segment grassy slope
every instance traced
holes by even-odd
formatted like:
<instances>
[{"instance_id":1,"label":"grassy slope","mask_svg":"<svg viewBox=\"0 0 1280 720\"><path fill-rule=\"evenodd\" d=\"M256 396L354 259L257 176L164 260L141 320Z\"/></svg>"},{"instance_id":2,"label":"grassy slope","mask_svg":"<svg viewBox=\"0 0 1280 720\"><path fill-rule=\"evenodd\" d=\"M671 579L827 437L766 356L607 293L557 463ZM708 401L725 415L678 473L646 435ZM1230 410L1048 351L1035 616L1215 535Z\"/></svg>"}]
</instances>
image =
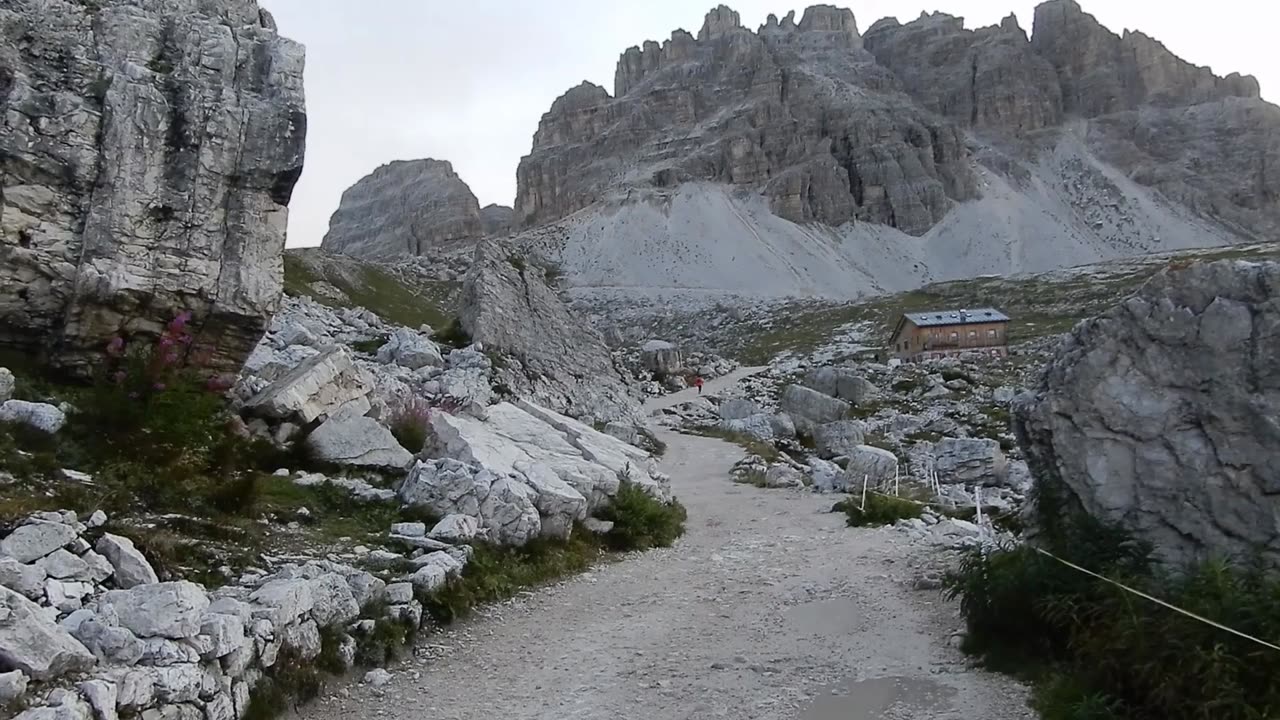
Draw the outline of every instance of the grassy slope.
<instances>
[{"instance_id":1,"label":"grassy slope","mask_svg":"<svg viewBox=\"0 0 1280 720\"><path fill-rule=\"evenodd\" d=\"M1272 243L1129 260L1091 267L1088 272L1058 272L1019 277L993 277L938 283L917 290L844 304L795 303L776 315L768 326L743 324L736 355L744 362L752 364L766 362L777 353L788 351L804 353L817 349L843 329L862 324L869 344L885 343L901 313L937 309L995 306L1013 317L1009 330L1012 343L1068 331L1083 318L1098 314L1132 292L1162 268L1187 260L1250 259L1280 259L1280 245Z\"/></svg>"},{"instance_id":2,"label":"grassy slope","mask_svg":"<svg viewBox=\"0 0 1280 720\"><path fill-rule=\"evenodd\" d=\"M384 269L352 259L328 256L309 250L285 252L285 293L296 297L309 296L318 302L334 307L360 306L370 310L389 322L415 328L425 323L438 330L446 327L455 315L454 308L459 282L423 281L410 285ZM312 284L323 280L341 290L351 302L336 300L314 290Z\"/></svg>"}]
</instances>

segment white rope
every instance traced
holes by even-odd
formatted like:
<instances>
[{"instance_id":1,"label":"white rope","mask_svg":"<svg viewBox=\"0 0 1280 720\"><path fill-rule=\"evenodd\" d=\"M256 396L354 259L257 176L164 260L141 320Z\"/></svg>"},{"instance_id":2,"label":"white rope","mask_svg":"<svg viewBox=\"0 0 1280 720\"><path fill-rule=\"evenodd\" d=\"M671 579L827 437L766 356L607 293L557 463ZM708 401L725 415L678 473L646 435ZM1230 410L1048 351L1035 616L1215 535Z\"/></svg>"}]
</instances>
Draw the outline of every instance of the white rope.
<instances>
[{"instance_id":1,"label":"white rope","mask_svg":"<svg viewBox=\"0 0 1280 720\"><path fill-rule=\"evenodd\" d=\"M1056 556L1049 552L1037 547L1032 547L1035 551L1071 568L1120 588L1125 591L1143 598L1186 616L1237 636L1280 652L1280 647L1189 611L1183 609L1143 592L1129 587L1097 573L1088 570Z\"/></svg>"}]
</instances>

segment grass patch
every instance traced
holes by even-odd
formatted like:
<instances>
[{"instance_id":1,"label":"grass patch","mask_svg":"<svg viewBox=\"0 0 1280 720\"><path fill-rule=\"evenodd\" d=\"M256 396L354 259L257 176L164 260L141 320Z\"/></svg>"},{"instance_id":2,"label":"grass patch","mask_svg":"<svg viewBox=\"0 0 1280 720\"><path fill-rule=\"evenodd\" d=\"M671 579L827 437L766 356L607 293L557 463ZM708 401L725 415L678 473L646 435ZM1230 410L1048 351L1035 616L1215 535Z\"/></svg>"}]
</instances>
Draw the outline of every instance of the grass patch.
<instances>
[{"instance_id":1,"label":"grass patch","mask_svg":"<svg viewBox=\"0 0 1280 720\"><path fill-rule=\"evenodd\" d=\"M389 340L389 336L384 335L379 337L371 339L352 342L350 345L355 351L367 354L376 354Z\"/></svg>"},{"instance_id":2,"label":"grass patch","mask_svg":"<svg viewBox=\"0 0 1280 720\"><path fill-rule=\"evenodd\" d=\"M843 512L847 517L847 525L851 527L859 527L891 525L902 519L920 518L923 512L923 506L904 498L895 497L869 492L866 496L865 507L860 507L860 500L850 497L835 504L832 509L833 512Z\"/></svg>"},{"instance_id":3,"label":"grass patch","mask_svg":"<svg viewBox=\"0 0 1280 720\"><path fill-rule=\"evenodd\" d=\"M433 337L436 342L455 349L460 349L468 347L472 344L472 339L469 333L463 327L460 318L454 318L441 330L436 332Z\"/></svg>"},{"instance_id":4,"label":"grass patch","mask_svg":"<svg viewBox=\"0 0 1280 720\"><path fill-rule=\"evenodd\" d=\"M701 436L718 438L740 446L750 454L760 457L771 463L778 461L784 456L773 443L760 440L746 434L721 428L716 426L703 426L690 431Z\"/></svg>"},{"instance_id":5,"label":"grass patch","mask_svg":"<svg viewBox=\"0 0 1280 720\"><path fill-rule=\"evenodd\" d=\"M460 284L453 282L415 280L411 283L402 281L384 269L349 258L318 254L313 251L291 251L284 254L284 292L296 297L309 296L323 304L337 308L357 306L366 308L388 322L414 328L427 324L434 328L444 326L451 316ZM324 296L312 287L317 282L327 282L343 292L348 301Z\"/></svg>"},{"instance_id":6,"label":"grass patch","mask_svg":"<svg viewBox=\"0 0 1280 720\"><path fill-rule=\"evenodd\" d=\"M973 551L946 580L947 595L959 600L969 629L964 650L981 657L989 667L1014 673L1036 684L1035 707L1049 720L1120 719L1154 720L1255 719L1273 717L1280 706L1280 654L1174 612L1074 570L1023 545L986 553ZM1272 642L1280 641L1280 580L1257 568L1210 562L1172 572L1157 568L1151 561L1150 548L1131 540L1127 534L1074 512L1062 514L1063 504L1043 504L1052 492L1041 488L1040 506L1059 516L1039 521L1048 549L1062 558L1215 621Z\"/></svg>"}]
</instances>

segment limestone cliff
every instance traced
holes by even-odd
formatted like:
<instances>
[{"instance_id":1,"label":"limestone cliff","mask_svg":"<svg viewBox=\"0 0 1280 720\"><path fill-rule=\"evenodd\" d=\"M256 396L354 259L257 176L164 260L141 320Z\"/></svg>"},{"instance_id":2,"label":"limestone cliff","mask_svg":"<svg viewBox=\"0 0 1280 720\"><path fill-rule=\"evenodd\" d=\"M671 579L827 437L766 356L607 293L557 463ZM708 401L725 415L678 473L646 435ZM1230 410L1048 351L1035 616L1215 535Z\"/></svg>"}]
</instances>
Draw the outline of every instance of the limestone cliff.
<instances>
[{"instance_id":1,"label":"limestone cliff","mask_svg":"<svg viewBox=\"0 0 1280 720\"><path fill-rule=\"evenodd\" d=\"M0 15L0 346L50 354L51 361L71 368L89 365L114 335L155 332L182 310L193 311L197 342L220 368L238 367L257 342L280 299L288 202L302 169L306 129L302 46L280 36L270 15L253 0L5 0Z\"/></svg>"},{"instance_id":2,"label":"limestone cliff","mask_svg":"<svg viewBox=\"0 0 1280 720\"><path fill-rule=\"evenodd\" d=\"M614 97L598 86L583 83L558 99L540 123L531 152L518 167L517 219L524 227L558 219L595 202L621 186L670 186L694 180L710 180L764 192L776 214L795 222L844 223L855 219L894 226L921 235L946 214L954 202L976 197L976 183L958 127L924 110L897 89L895 78L864 49L851 12L827 6L810 8L800 21L773 18L758 34L742 27L737 13L723 6L711 11L697 36L678 30L662 46L652 42L625 51L617 66Z\"/></svg>"},{"instance_id":3,"label":"limestone cliff","mask_svg":"<svg viewBox=\"0 0 1280 720\"><path fill-rule=\"evenodd\" d=\"M1182 60L1142 32L1111 33L1072 0L1048 0L1036 10L1033 40L1012 15L997 26L970 30L956 17L934 12L904 25L892 18L878 21L862 36L850 11L829 6L810 7L801 18L771 16L756 33L743 28L738 13L722 5L710 12L696 35L678 29L666 43L648 42L625 51L617 64L613 95L589 82L569 90L547 112L518 171L517 220L525 229L561 220L584 208L651 197L664 204L672 188L706 181L764 196L774 214L792 222L837 226L853 221L889 226L915 236L928 234L969 200L1001 204L1004 186L1048 215L1093 215L1097 197L1124 176L1158 192L1125 197L1117 221L1135 225L1120 237L1110 232L1111 222L1082 216L1077 241L1103 257L1165 248L1163 237L1202 235L1209 245L1226 239L1273 236L1280 226L1280 110L1260 100L1255 79L1234 74L1222 78ZM1108 180L1077 194L1076 164ZM1026 234L1012 214L991 209L1011 233ZM1032 196L1057 186L1081 196L1048 199ZM1139 207L1169 220L1144 224L1134 211ZM1193 216L1217 223L1207 232Z\"/></svg>"}]
</instances>

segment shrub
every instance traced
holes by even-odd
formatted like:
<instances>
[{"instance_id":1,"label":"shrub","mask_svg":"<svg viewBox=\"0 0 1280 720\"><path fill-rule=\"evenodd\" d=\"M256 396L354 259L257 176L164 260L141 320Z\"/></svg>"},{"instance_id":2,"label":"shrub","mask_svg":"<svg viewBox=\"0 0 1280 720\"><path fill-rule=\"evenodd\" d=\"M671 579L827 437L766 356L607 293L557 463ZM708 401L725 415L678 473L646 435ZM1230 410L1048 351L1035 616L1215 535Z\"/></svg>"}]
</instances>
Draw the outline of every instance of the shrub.
<instances>
[{"instance_id":1,"label":"shrub","mask_svg":"<svg viewBox=\"0 0 1280 720\"><path fill-rule=\"evenodd\" d=\"M350 345L355 351L367 354L376 354L389 341L390 336L385 335L375 338L353 342Z\"/></svg>"},{"instance_id":2,"label":"shrub","mask_svg":"<svg viewBox=\"0 0 1280 720\"><path fill-rule=\"evenodd\" d=\"M613 529L605 537L610 549L617 551L645 550L657 547L669 547L684 533L687 510L676 500L664 502L652 496L635 483L624 481L610 504L597 513L599 518L614 523Z\"/></svg>"},{"instance_id":3,"label":"shrub","mask_svg":"<svg viewBox=\"0 0 1280 720\"><path fill-rule=\"evenodd\" d=\"M844 512L847 516L847 525L851 527L860 526L876 526L891 525L902 519L919 518L924 510L922 505L907 499L868 492L866 496L865 507L861 507L861 498L850 497L837 503L833 508L833 512Z\"/></svg>"},{"instance_id":4,"label":"shrub","mask_svg":"<svg viewBox=\"0 0 1280 720\"><path fill-rule=\"evenodd\" d=\"M430 407L424 398L412 397L400 404L391 414L389 418L389 425L392 433L405 449L416 454L422 451L430 434L430 423L429 419Z\"/></svg>"},{"instance_id":5,"label":"shrub","mask_svg":"<svg viewBox=\"0 0 1280 720\"><path fill-rule=\"evenodd\" d=\"M1123 718L1185 720L1271 718L1280 706L1280 654L1134 595L1071 568L1030 548L1022 545L985 553L974 550L946 580L947 595L959 599L969 630L964 650L979 655L993 668L1013 670L1037 682L1036 705L1047 719ZM1280 581L1256 568L1209 561L1174 573L1154 567L1150 560L1150 548L1077 512L1062 513L1063 504L1052 506L1059 520L1047 523L1044 535L1049 551L1068 561L1227 626L1274 643L1280 639Z\"/></svg>"},{"instance_id":6,"label":"shrub","mask_svg":"<svg viewBox=\"0 0 1280 720\"><path fill-rule=\"evenodd\" d=\"M456 349L460 349L465 348L472 344L472 340L469 334L463 327L460 318L454 318L444 330L438 331L434 334L433 339L437 342Z\"/></svg>"}]
</instances>

